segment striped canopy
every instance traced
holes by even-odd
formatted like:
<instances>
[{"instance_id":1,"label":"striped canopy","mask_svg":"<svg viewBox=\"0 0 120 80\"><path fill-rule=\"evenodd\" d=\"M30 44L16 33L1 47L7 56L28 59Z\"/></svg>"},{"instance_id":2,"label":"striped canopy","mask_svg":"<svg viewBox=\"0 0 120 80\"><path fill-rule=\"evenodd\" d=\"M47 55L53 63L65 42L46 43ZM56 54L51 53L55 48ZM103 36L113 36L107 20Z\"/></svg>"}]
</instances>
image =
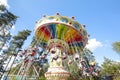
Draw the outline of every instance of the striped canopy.
<instances>
[{"instance_id":1,"label":"striped canopy","mask_svg":"<svg viewBox=\"0 0 120 80\"><path fill-rule=\"evenodd\" d=\"M74 20L66 17L64 16L60 16L56 15L58 16L49 16L42 19L36 23L35 30L35 34L36 38L39 42L41 46L41 47L45 49L48 45L48 41L52 39L56 39L64 41L69 45L68 53L71 54L80 52L85 46L87 42L88 38L88 35L84 27L80 24Z\"/></svg>"}]
</instances>

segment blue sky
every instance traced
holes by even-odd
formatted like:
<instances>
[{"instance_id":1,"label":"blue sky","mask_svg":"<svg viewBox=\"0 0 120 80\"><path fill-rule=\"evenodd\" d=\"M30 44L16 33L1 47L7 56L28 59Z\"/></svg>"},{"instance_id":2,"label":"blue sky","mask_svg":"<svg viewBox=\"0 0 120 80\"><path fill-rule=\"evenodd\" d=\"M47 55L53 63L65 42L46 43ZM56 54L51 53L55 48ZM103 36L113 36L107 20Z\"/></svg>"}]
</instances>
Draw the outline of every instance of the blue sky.
<instances>
[{"instance_id":1,"label":"blue sky","mask_svg":"<svg viewBox=\"0 0 120 80\"><path fill-rule=\"evenodd\" d=\"M12 30L12 34L15 35L19 32L17 31L21 31L25 29L29 29L29 30L33 31L34 26L36 21L40 19L44 15L54 15L58 12L62 15L70 17L74 16L77 21L82 24L85 24L87 32L90 34L89 40L89 44L88 48L92 50L96 59L97 62L101 64L102 63L104 59L103 58L104 56L111 59L116 61L120 61L120 57L116 52L112 50L112 45L111 47L112 42L119 41L120 41L119 35L120 33L120 4L120 0L7 0L0 0L3 3L8 7L9 11L13 13L19 17L15 25L15 29ZM32 36L34 35L34 32L31 33L33 34L29 37L24 46L26 47L30 44Z\"/></svg>"}]
</instances>

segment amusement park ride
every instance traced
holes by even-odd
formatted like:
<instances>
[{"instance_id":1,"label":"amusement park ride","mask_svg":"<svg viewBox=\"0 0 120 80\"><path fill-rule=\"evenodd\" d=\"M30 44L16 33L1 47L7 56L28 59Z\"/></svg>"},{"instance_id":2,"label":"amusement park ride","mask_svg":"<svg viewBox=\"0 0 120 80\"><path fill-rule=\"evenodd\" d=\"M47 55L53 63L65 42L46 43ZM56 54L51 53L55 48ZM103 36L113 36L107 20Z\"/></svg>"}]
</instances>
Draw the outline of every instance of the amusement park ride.
<instances>
[{"instance_id":1,"label":"amusement park ride","mask_svg":"<svg viewBox=\"0 0 120 80\"><path fill-rule=\"evenodd\" d=\"M44 61L42 62L47 62L46 59L46 58L48 59L49 67L46 73L45 74L46 79L49 80L68 80L71 74L66 67L66 65L72 65L73 61L77 63L79 68L83 70L83 74L85 75L87 74L91 74L91 71L94 72L93 67L94 69L95 64L93 61L90 65L90 61L86 55L88 53L90 53L90 51L86 52L85 49L86 43L87 45L89 35L85 29L85 25L82 25L77 22L74 18L75 17L69 18L65 16L61 16L58 12L56 15L52 16L44 16L43 18L36 22L35 28L34 29L35 35L35 39L37 40L39 47L41 47L44 51L45 52L41 55L39 59L36 59L35 57L37 53L37 47L32 48L24 50L19 56L23 57L24 55L24 59L25 60L21 61L19 69L15 80L26 80L27 78L27 71L31 69L31 67L33 67L32 69L34 69L35 73L34 75L38 75L36 76L38 77L31 80L37 80L39 76L39 71L36 70L35 66L33 66L33 63L38 60L40 63L42 59ZM98 74L93 73L96 75ZM49 55L49 57L46 56ZM28 80L30 80L29 78Z\"/></svg>"},{"instance_id":2,"label":"amusement park ride","mask_svg":"<svg viewBox=\"0 0 120 80\"><path fill-rule=\"evenodd\" d=\"M76 54L78 55L82 54L82 52L87 43L88 39L88 35L85 29L85 27L80 24L76 21L75 21L73 16L72 19L71 19L67 17L59 15L59 13L56 14L58 15L52 16L45 16L40 20L36 23L35 28L35 36L38 41L43 49L47 50L48 53L46 54L50 54L50 61L48 70L45 74L46 79L49 80L55 79L56 80L68 80L69 76L70 78L70 73L65 69L64 62L65 58L67 61L67 57L71 56L71 55L75 56ZM69 60L68 62L69 64L72 63L72 60ZM76 58L78 58L77 56Z\"/></svg>"}]
</instances>

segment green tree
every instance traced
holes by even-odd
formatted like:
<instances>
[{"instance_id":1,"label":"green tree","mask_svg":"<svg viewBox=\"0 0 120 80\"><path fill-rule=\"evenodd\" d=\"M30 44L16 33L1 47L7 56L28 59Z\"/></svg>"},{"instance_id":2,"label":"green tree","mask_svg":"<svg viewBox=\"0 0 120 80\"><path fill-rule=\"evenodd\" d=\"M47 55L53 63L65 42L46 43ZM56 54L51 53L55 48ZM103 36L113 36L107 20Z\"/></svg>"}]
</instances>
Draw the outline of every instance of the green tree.
<instances>
[{"instance_id":1,"label":"green tree","mask_svg":"<svg viewBox=\"0 0 120 80\"><path fill-rule=\"evenodd\" d=\"M113 44L112 42L113 50L116 51L120 56L120 42L114 42Z\"/></svg>"},{"instance_id":2,"label":"green tree","mask_svg":"<svg viewBox=\"0 0 120 80\"><path fill-rule=\"evenodd\" d=\"M15 23L17 19L17 16L7 10L7 9L4 5L0 5L0 54L3 52L1 51L5 52L2 50L5 45L6 47L7 42L8 44L11 38L11 34L10 31L12 27ZM4 63L4 59L5 61L7 57L3 57L3 61ZM0 76L0 78L1 78L1 77Z\"/></svg>"},{"instance_id":3,"label":"green tree","mask_svg":"<svg viewBox=\"0 0 120 80\"><path fill-rule=\"evenodd\" d=\"M29 30L25 30L18 32L17 36L13 36L13 38L10 43L10 46L9 46L7 54L10 55L14 53L16 54L17 51L23 47L21 46L25 43L24 42L30 34L32 32Z\"/></svg>"},{"instance_id":4,"label":"green tree","mask_svg":"<svg viewBox=\"0 0 120 80\"><path fill-rule=\"evenodd\" d=\"M33 46L38 45L37 41L34 36L32 39L32 41L30 45L31 47L35 47Z\"/></svg>"},{"instance_id":5,"label":"green tree","mask_svg":"<svg viewBox=\"0 0 120 80\"><path fill-rule=\"evenodd\" d=\"M17 19L17 16L16 16L12 13L8 11L4 5L0 5L0 51L1 51L5 43L10 40L11 36L10 31L12 27L15 23Z\"/></svg>"},{"instance_id":6,"label":"green tree","mask_svg":"<svg viewBox=\"0 0 120 80\"><path fill-rule=\"evenodd\" d=\"M104 58L104 61L102 65L102 69L101 73L103 76L107 75L108 76L112 76L116 75L120 74L120 65L119 67L120 63L115 61L114 61L107 58ZM119 78L120 75L118 76ZM116 76L115 78L117 78Z\"/></svg>"},{"instance_id":7,"label":"green tree","mask_svg":"<svg viewBox=\"0 0 120 80\"><path fill-rule=\"evenodd\" d=\"M11 40L10 45L7 52L5 53L10 56L10 58L8 62L8 65L14 55L14 59L12 65L10 66L10 69L13 66L14 61L16 60L17 55L20 49L22 48L22 45L24 44L24 42L30 34L31 32L30 30L24 30L19 32L19 33L17 34L17 36L13 36L13 39ZM11 69L8 71L8 73L7 73L7 77L11 70ZM5 68L6 69L7 67ZM11 56L10 55L11 55Z\"/></svg>"},{"instance_id":8,"label":"green tree","mask_svg":"<svg viewBox=\"0 0 120 80\"><path fill-rule=\"evenodd\" d=\"M17 17L18 16L16 16L12 13L8 11L4 5L0 5L0 25L8 25L4 27L10 26L8 27L12 27L13 24L15 24Z\"/></svg>"}]
</instances>

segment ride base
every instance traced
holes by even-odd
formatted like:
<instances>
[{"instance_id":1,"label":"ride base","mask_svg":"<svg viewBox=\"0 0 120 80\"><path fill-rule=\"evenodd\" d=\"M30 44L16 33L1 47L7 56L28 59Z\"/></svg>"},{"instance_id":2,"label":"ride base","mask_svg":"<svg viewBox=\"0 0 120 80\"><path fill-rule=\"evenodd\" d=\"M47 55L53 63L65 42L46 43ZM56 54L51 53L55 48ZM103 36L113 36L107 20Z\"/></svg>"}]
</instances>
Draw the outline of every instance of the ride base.
<instances>
[{"instance_id":1,"label":"ride base","mask_svg":"<svg viewBox=\"0 0 120 80\"><path fill-rule=\"evenodd\" d=\"M68 79L70 75L70 73L66 71L63 67L52 67L50 68L49 68L47 72L45 74L46 79L49 80L54 80L52 79L57 80L68 80Z\"/></svg>"}]
</instances>

